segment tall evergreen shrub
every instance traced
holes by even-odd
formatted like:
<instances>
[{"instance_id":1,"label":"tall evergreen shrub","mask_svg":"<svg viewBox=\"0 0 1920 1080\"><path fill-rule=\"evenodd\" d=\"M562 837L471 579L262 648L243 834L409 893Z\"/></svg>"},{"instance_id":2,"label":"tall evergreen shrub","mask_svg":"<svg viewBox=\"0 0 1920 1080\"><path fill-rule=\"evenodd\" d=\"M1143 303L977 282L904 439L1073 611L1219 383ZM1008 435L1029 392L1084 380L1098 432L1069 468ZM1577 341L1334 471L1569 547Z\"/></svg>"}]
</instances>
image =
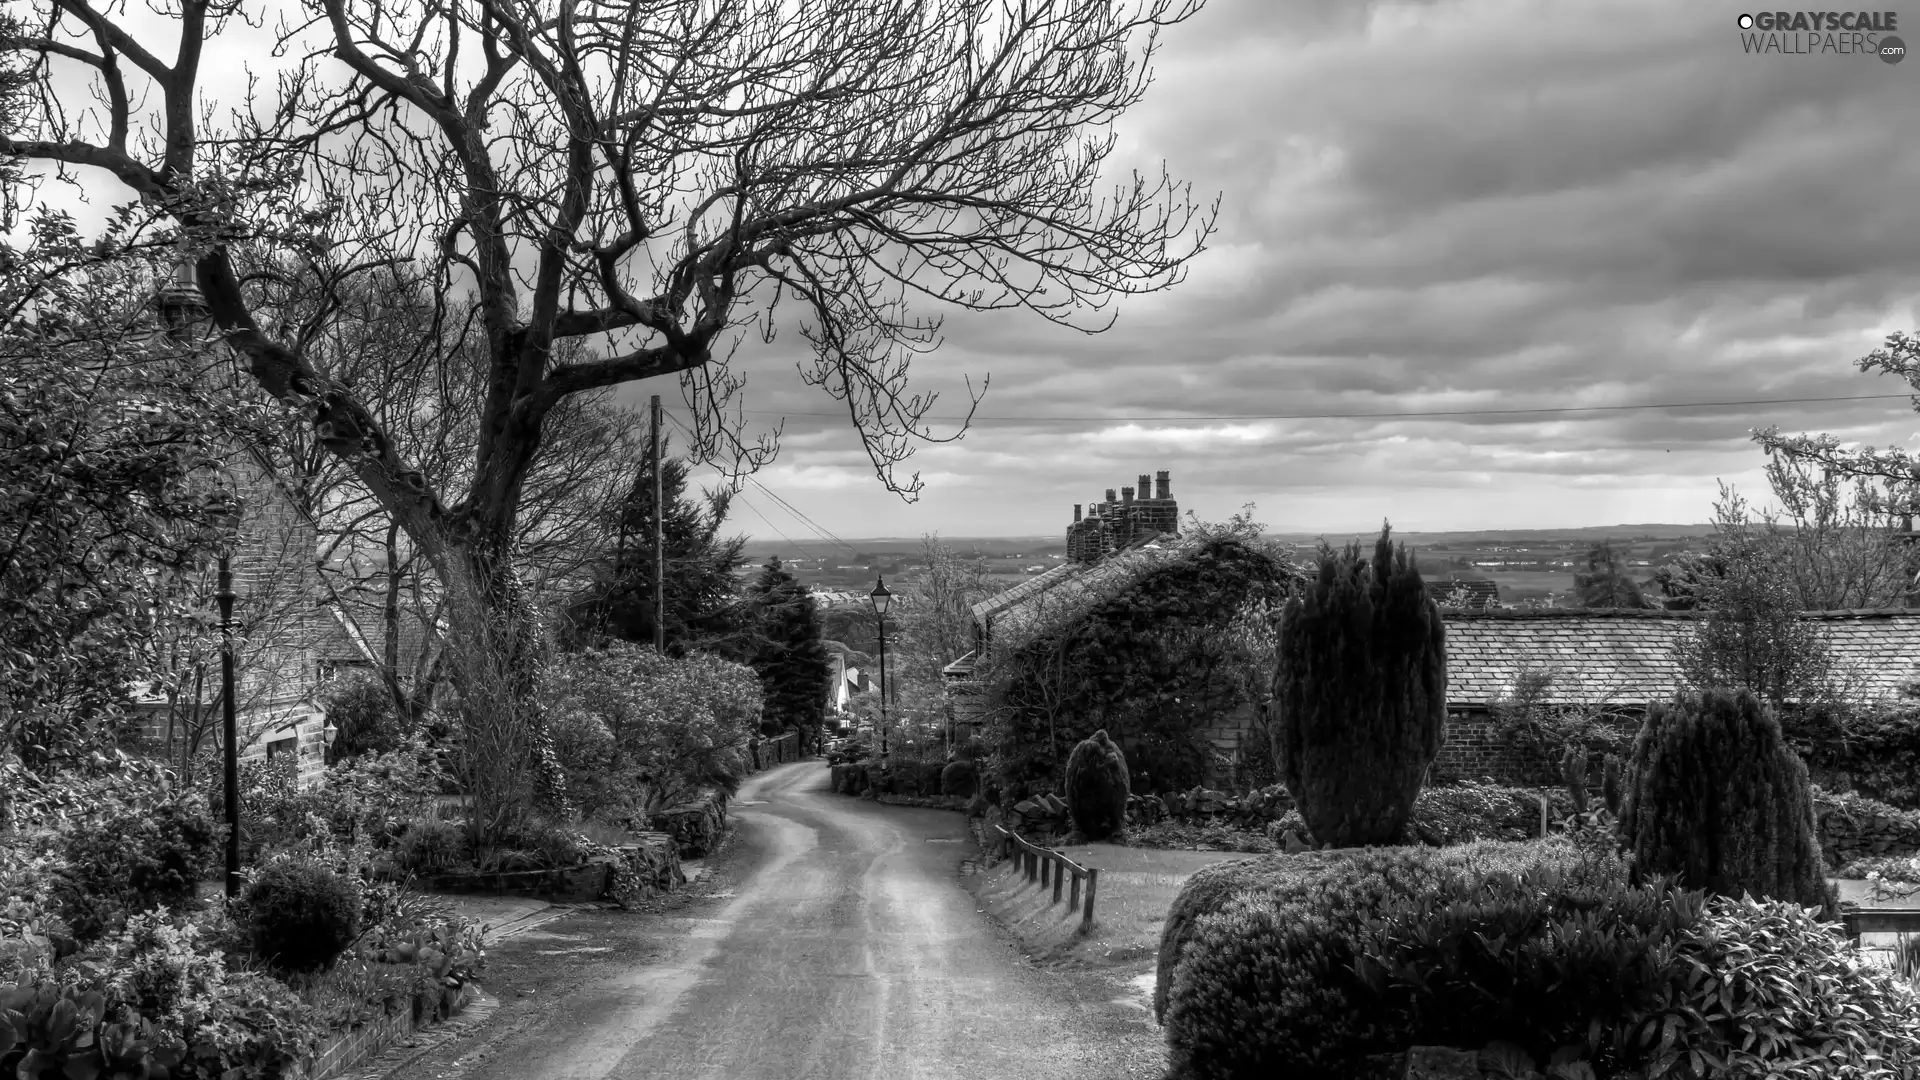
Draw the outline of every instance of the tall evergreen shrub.
<instances>
[{"instance_id":1,"label":"tall evergreen shrub","mask_svg":"<svg viewBox=\"0 0 1920 1080\"><path fill-rule=\"evenodd\" d=\"M1811 787L1806 766L1785 743L1777 718L1752 691L1712 689L1651 708L1635 743L1622 798L1620 827L1623 843L1632 854L1636 881L1656 874L1675 873L1683 886L1737 899L1744 893L1831 911L1811 800Z\"/></svg>"},{"instance_id":2,"label":"tall evergreen shrub","mask_svg":"<svg viewBox=\"0 0 1920 1080\"><path fill-rule=\"evenodd\" d=\"M1288 601L1281 616L1269 730L1281 775L1313 836L1338 847L1398 842L1407 823L1425 771L1436 757L1444 739L1446 682L1443 623L1410 554L1390 543L1390 527L1383 527L1371 560L1362 558L1357 542L1339 553L1322 543L1316 579Z\"/></svg>"}]
</instances>

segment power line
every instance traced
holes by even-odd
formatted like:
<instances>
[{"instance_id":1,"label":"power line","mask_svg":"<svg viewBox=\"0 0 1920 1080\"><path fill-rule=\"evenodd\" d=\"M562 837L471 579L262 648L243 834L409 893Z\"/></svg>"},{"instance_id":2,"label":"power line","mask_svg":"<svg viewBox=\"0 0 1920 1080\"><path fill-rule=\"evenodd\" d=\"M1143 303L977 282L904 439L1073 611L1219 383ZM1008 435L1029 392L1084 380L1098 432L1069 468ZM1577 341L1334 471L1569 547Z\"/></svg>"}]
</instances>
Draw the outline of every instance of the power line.
<instances>
[{"instance_id":1,"label":"power line","mask_svg":"<svg viewBox=\"0 0 1920 1080\"><path fill-rule=\"evenodd\" d=\"M1668 402L1572 407L1424 410L1374 412L1201 415L973 416L970 422L1053 423L1171 422L1399 418L1608 412L1659 409L1704 408L1903 399L1912 400L1915 394L1879 394L1846 396L1687 402ZM787 412L771 410L744 410L752 415L833 418L843 417L845 413L805 412ZM926 417L937 421L956 422L968 419L962 416Z\"/></svg>"},{"instance_id":2,"label":"power line","mask_svg":"<svg viewBox=\"0 0 1920 1080\"><path fill-rule=\"evenodd\" d=\"M857 549L821 526L752 476L747 474L743 478L752 484L803 525L830 543L835 544L853 554L858 554ZM692 440L697 438L678 418L669 413L663 415Z\"/></svg>"},{"instance_id":3,"label":"power line","mask_svg":"<svg viewBox=\"0 0 1920 1080\"><path fill-rule=\"evenodd\" d=\"M789 537L748 501L743 499L740 501L784 540L808 559L814 558L807 550Z\"/></svg>"},{"instance_id":4,"label":"power line","mask_svg":"<svg viewBox=\"0 0 1920 1080\"><path fill-rule=\"evenodd\" d=\"M791 514L818 534L836 544L850 553L858 555L857 550L851 545L812 521L809 517L795 508L780 496L749 474L746 479Z\"/></svg>"}]
</instances>

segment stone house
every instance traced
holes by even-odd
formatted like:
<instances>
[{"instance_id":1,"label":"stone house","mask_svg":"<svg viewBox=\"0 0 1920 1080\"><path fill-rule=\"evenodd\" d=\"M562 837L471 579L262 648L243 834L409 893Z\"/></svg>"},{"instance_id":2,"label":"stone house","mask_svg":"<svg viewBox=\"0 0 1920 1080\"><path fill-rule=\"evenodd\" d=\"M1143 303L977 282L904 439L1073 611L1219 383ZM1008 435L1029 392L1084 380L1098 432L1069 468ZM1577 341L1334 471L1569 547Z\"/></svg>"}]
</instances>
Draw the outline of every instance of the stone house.
<instances>
[{"instance_id":1,"label":"stone house","mask_svg":"<svg viewBox=\"0 0 1920 1080\"><path fill-rule=\"evenodd\" d=\"M1510 698L1528 671L1551 676L1537 700L1548 707L1605 711L1622 735L1637 729L1649 704L1670 698L1681 685L1673 649L1703 615L1699 612L1625 609L1533 609L1442 612L1447 631L1448 727L1446 742L1433 769L1432 780L1486 778L1518 784L1557 782L1557 765L1528 752L1502 736L1491 703ZM1849 698L1865 706L1898 701L1904 685L1920 677L1920 610L1897 608L1802 613L1826 633Z\"/></svg>"},{"instance_id":2,"label":"stone house","mask_svg":"<svg viewBox=\"0 0 1920 1080\"><path fill-rule=\"evenodd\" d=\"M241 761L287 762L300 783L310 783L323 771L328 725L314 698L321 676L318 648L328 628L315 602L317 526L272 479L270 470L254 458L250 446L235 445L232 466L245 493L247 510L239 523L230 550L236 625L246 623L246 637L236 648L236 709ZM213 746L221 724L218 704L220 667L216 656L201 691L186 698L147 691L135 706L141 723L133 738L134 747L175 760L184 741L201 731L203 748ZM156 309L176 341L206 340L211 331L205 304L184 263L156 295ZM210 559L204 570L210 580L216 567Z\"/></svg>"},{"instance_id":3,"label":"stone house","mask_svg":"<svg viewBox=\"0 0 1920 1080\"><path fill-rule=\"evenodd\" d=\"M1198 541L1180 536L1177 502L1171 494L1169 473L1161 470L1153 480L1154 498L1140 497L1148 489L1149 476L1140 474L1137 487L1106 490L1106 499L1087 508L1077 504L1067 531L1068 558L1062 562L971 607L974 649L942 670L949 720L976 733L986 722L982 686L976 678L980 663L997 647L1022 640L1036 624L1069 616L1075 606L1102 595L1106 584L1139 571L1142 563L1176 559L1193 549ZM1195 734L1212 749L1209 782L1220 782L1232 768L1252 721L1252 707L1218 720Z\"/></svg>"}]
</instances>

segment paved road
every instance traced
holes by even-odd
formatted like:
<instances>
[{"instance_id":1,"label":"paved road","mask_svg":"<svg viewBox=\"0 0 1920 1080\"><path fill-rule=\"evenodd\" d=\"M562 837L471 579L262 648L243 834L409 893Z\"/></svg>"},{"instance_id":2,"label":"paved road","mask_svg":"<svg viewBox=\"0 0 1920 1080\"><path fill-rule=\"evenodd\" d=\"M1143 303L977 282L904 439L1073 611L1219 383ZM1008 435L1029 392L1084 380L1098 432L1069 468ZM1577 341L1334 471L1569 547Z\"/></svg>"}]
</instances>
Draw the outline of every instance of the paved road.
<instances>
[{"instance_id":1,"label":"paved road","mask_svg":"<svg viewBox=\"0 0 1920 1080\"><path fill-rule=\"evenodd\" d=\"M733 804L746 866L734 896L711 917L694 920L663 956L585 985L557 1005L549 1022L497 1044L468 1075L473 1080L1005 1080L1118 1080L1161 1076L1157 1033L1131 1009L1101 1002L1086 973L1042 971L1026 964L976 908L958 873L960 859L971 853L963 820L950 812L883 805L828 793L826 766L803 761L751 778Z\"/></svg>"}]
</instances>

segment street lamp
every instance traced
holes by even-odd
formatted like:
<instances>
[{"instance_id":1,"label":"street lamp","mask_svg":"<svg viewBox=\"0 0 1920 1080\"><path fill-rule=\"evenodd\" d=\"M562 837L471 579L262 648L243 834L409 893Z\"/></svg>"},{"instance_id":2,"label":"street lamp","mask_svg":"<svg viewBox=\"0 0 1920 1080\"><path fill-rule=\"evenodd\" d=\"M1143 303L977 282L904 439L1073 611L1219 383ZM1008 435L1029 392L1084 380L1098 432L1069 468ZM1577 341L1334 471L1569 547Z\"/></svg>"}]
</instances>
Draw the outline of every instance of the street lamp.
<instances>
[{"instance_id":1,"label":"street lamp","mask_svg":"<svg viewBox=\"0 0 1920 1080\"><path fill-rule=\"evenodd\" d=\"M887 715L885 653L885 616L889 607L892 594L885 588L883 575L877 575L876 587L870 594L870 600L879 618L879 682L881 717L881 761L884 769L888 759L887 738Z\"/></svg>"},{"instance_id":2,"label":"street lamp","mask_svg":"<svg viewBox=\"0 0 1920 1080\"><path fill-rule=\"evenodd\" d=\"M222 649L224 796L227 828L225 894L229 899L237 898L240 884L239 789L232 614L234 596L228 554L222 553L219 558L217 598L221 619Z\"/></svg>"}]
</instances>

